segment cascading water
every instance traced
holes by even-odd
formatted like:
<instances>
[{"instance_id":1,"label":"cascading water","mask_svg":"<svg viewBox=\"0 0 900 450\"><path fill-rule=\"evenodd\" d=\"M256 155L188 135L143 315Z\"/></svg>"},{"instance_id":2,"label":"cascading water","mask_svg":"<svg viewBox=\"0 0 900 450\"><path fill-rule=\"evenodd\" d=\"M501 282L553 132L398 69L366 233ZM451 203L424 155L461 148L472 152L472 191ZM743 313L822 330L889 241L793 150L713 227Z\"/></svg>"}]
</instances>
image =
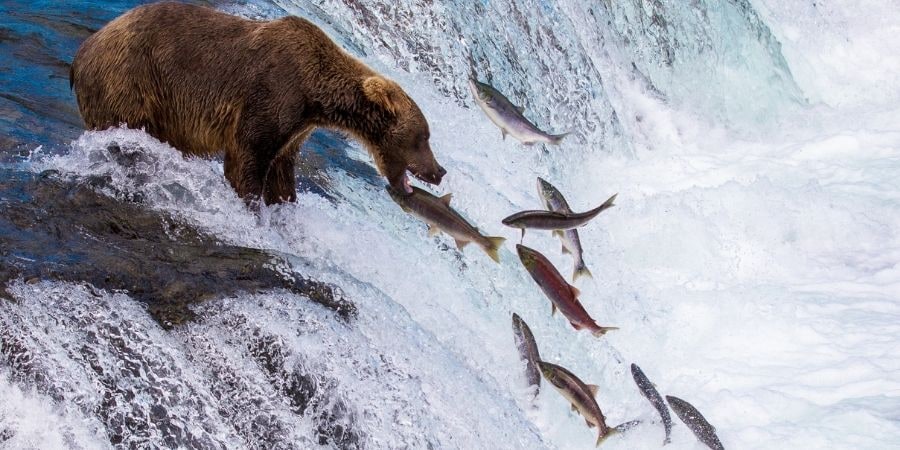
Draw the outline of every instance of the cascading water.
<instances>
[{"instance_id":1,"label":"cascading water","mask_svg":"<svg viewBox=\"0 0 900 450\"><path fill-rule=\"evenodd\" d=\"M0 220L0 243L58 239L59 227L42 231L43 216L27 216L41 192L63 197L58 205L106 205L71 186L138 209L155 225L141 228L120 219L134 213L105 216L72 230L82 241L61 240L79 251L77 258L40 248L0 248L0 261L14 268L0 293L0 448L198 447L198 448L590 448L596 434L546 382L534 402L512 339L511 313L516 312L532 327L543 358L600 387L598 401L611 424L640 419L638 428L605 441L604 448L659 448L663 427L630 378L629 364L635 361L663 393L691 401L714 424L726 448L896 448L900 433L900 109L883 98L899 98L888 69L818 73L830 50L803 35L824 24L849 24L849 3L781 5L777 1L250 1L215 6L256 19L299 13L323 27L337 42L380 71L399 81L423 109L432 129L432 149L449 172L439 191L453 193L453 205L488 235L506 235L499 266L478 249L456 250L451 238L430 236L385 193L364 149L334 133L317 132L302 151L296 203L249 211L224 180L221 161L194 160L134 129L73 134L71 114L50 114L32 85L0 72L0 85L20 91L0 105L18 118L2 128L11 150L4 151L0 204L17 213ZM578 282L583 304L603 324L621 327L600 340L550 315L550 304L518 263L513 246L519 232L499 225L502 216L540 206L534 182L540 175L559 187L575 210L586 210L618 192L617 205L581 230L586 262L595 279ZM174 323L145 291L68 268L91 263L93 241L110 263L130 267L137 244L151 249L188 242L200 255L216 249L253 249L266 267L253 277L299 276L335 287L353 305L351 314L320 298L315 290L241 286L180 302ZM12 61L47 65L57 100L73 106L49 59L23 51L35 26L75 37L33 47L69 62L76 45L92 29L132 6L128 2L89 5L86 14L20 5L1 30L16 46L0 53ZM560 147L523 147L501 133L474 107L465 82L473 72L525 107L527 116L548 131L575 131ZM839 31L826 27L827 43L863 49L898 27L900 15L889 1L866 4L881 20ZM550 233L528 232L524 243L543 252L568 277L573 266ZM701 448L685 425L676 423L670 448ZM174 274L181 270L178 246L155 252ZM149 294L179 300L186 289L168 285ZM893 42L869 50L894 65ZM160 238L136 236L136 229L160 229ZM834 92L842 79L861 82Z\"/></svg>"}]
</instances>

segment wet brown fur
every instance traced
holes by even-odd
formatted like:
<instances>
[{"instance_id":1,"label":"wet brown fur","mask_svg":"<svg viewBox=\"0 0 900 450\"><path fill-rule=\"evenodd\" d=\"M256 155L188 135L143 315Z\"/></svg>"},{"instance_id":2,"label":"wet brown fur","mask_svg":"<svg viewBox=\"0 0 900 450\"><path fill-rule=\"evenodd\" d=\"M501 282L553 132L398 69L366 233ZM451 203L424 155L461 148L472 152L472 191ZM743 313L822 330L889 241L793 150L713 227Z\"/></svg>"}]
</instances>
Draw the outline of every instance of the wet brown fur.
<instances>
[{"instance_id":1,"label":"wet brown fur","mask_svg":"<svg viewBox=\"0 0 900 450\"><path fill-rule=\"evenodd\" d=\"M84 121L89 129L103 129L123 124L141 129L187 154L207 156L224 151L225 176L240 196L248 200L261 197L268 203L295 200L294 162L300 146L317 126L342 130L364 143L382 174L398 188L408 169L426 182L439 183L444 172L430 151L428 123L414 101L394 82L383 77L338 47L324 32L307 20L295 16L269 21L250 21L204 7L167 2L137 7L114 20L83 42L75 57L70 76Z\"/></svg>"}]
</instances>

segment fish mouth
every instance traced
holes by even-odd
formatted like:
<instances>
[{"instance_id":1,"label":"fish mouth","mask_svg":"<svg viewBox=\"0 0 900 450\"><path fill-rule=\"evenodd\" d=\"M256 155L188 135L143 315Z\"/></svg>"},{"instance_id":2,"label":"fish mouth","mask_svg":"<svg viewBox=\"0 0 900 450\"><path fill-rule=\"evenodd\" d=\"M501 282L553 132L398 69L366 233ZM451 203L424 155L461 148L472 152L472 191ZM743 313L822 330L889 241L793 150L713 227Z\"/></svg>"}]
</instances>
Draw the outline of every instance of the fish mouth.
<instances>
[{"instance_id":1,"label":"fish mouth","mask_svg":"<svg viewBox=\"0 0 900 450\"><path fill-rule=\"evenodd\" d=\"M476 79L472 78L471 77L468 81L468 85L471 93L475 99L476 100L481 101L483 100L478 88L477 81Z\"/></svg>"},{"instance_id":2,"label":"fish mouth","mask_svg":"<svg viewBox=\"0 0 900 450\"><path fill-rule=\"evenodd\" d=\"M517 244L516 247L517 252L518 256L522 259L526 259L532 255L533 251L533 250L521 244Z\"/></svg>"},{"instance_id":3,"label":"fish mouth","mask_svg":"<svg viewBox=\"0 0 900 450\"><path fill-rule=\"evenodd\" d=\"M552 185L541 177L537 177L537 184L539 192L543 195L546 195L547 192L550 192Z\"/></svg>"}]
</instances>

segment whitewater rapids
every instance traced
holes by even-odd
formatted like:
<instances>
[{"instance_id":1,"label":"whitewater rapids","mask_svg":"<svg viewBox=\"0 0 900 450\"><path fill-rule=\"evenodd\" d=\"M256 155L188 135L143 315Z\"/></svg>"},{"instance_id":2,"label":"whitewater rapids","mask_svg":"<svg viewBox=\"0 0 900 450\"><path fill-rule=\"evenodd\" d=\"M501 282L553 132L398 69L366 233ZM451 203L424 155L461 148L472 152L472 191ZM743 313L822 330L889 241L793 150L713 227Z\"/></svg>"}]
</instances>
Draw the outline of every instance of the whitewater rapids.
<instances>
[{"instance_id":1,"label":"whitewater rapids","mask_svg":"<svg viewBox=\"0 0 900 450\"><path fill-rule=\"evenodd\" d=\"M463 59L448 49L446 60L404 65L406 50L376 47L375 29L391 37L389 25L365 23L338 1L275 3L286 11L309 14L363 59L402 84L430 120L434 153L449 173L436 193L453 193L453 205L486 233L509 238L498 266L473 246L459 252L448 237L428 238L425 226L399 210L378 180L339 169L328 171L333 198L302 190L296 203L249 211L224 180L221 162L184 157L140 131L117 129L83 134L62 154L35 153L23 164L32 171L56 170L73 181L107 175L117 192L141 193L147 208L166 212L227 242L281 254L295 269L341 287L359 308L359 319L347 326L322 309L280 292L215 299L197 307L198 321L165 332L127 292L97 292L76 283L15 281L8 288L16 302L0 301L0 334L27 347L31 365L47 382L25 383L0 362L0 446L7 448L107 448L115 432L125 445L162 445L173 429L190 430L202 447L254 447L256 441L301 448L318 445L314 420L291 409L246 346L248 340L279 348L287 366L315 373L328 404L315 409L353 420L364 448L592 448L596 436L548 384L533 405L513 340L510 315L517 312L532 328L544 359L567 367L587 382L601 386L597 400L612 425L639 418L644 424L603 444L608 449L659 448L664 434L656 413L633 383L628 366L637 362L662 394L687 399L711 421L726 448L900 448L900 71L900 15L891 2L868 1L857 18L853 2L834 1L823 7L782 5L770 0L751 2L772 34L744 54L748 63L701 68L705 77L729 68L718 83L683 83L700 59L681 59L670 72L644 70L645 78L606 65L643 54L607 36L606 45L554 65L557 76L545 85L539 77L554 64L527 60L526 48L513 63L493 64L495 84L527 94L529 114L549 125L585 125L559 148L524 147L502 136L464 94ZM574 210L586 210L618 192L617 205L580 230L586 263L595 278L578 282L583 304L599 322L621 328L598 339L550 315L550 305L518 262L514 250L520 231L501 226L502 216L541 206L535 187L538 175L559 187ZM588 42L575 1L535 6L553 21L561 42ZM143 424L112 431L114 420L94 414L104 402L96 387L135 396L112 410ZM525 239L569 276L573 263L550 233L528 232ZM107 153L110 142L144 151L147 163L124 167ZM686 426L675 420L671 449L702 448ZM238 425L264 414L272 432L263 439ZM435 53L454 46L435 37L440 24L430 23L415 32L437 41ZM545 45L534 56L571 55L573 45ZM594 96L567 97L583 80L596 80ZM687 23L686 12L671 6L658 11L673 23ZM488 30L474 25L459 34L469 47ZM246 15L273 14L271 5L232 7ZM350 157L370 162L364 150L351 142ZM381 19L402 24L403 7ZM756 34L722 25L741 34L731 44ZM165 427L152 418L165 407ZM772 57L770 38L783 54ZM455 12L439 11L456 25Z\"/></svg>"}]
</instances>

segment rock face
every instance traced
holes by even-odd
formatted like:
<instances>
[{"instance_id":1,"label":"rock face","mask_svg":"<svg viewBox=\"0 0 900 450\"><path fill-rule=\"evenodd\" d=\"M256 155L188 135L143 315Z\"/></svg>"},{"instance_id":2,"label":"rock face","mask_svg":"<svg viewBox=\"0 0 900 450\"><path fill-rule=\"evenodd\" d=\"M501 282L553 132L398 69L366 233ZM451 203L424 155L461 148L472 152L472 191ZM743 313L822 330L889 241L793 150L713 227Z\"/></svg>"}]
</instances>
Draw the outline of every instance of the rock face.
<instances>
[{"instance_id":1,"label":"rock face","mask_svg":"<svg viewBox=\"0 0 900 450\"><path fill-rule=\"evenodd\" d=\"M66 183L55 179L52 173L35 175L7 172L0 175L0 202L5 206L0 222L0 282L4 285L14 277L34 281L45 279L88 283L97 288L112 291L127 291L132 297L145 302L150 312L166 328L190 319L189 304L211 298L276 289L283 289L300 294L335 311L341 317L350 320L356 309L331 286L277 269L287 267L281 259L260 250L227 245L171 218L142 208L136 203L125 203L97 193L88 185ZM91 184L102 185L105 180L93 179Z\"/></svg>"}]
</instances>

